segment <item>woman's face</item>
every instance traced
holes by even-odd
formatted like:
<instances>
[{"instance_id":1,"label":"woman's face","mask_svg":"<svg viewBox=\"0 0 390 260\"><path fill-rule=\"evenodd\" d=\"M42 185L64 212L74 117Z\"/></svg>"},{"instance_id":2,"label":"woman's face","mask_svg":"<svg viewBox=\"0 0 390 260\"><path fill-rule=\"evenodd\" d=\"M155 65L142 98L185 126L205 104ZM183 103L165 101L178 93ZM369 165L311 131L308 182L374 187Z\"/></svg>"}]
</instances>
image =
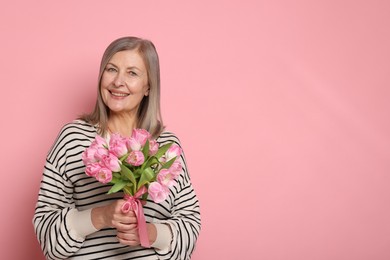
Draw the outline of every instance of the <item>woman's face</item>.
<instances>
[{"instance_id":1,"label":"woman's face","mask_svg":"<svg viewBox=\"0 0 390 260\"><path fill-rule=\"evenodd\" d=\"M102 75L100 89L104 103L108 106L112 113L129 113L136 114L142 99L149 94L148 77L146 68L142 58L136 50L126 50L115 53L107 64Z\"/></svg>"}]
</instances>

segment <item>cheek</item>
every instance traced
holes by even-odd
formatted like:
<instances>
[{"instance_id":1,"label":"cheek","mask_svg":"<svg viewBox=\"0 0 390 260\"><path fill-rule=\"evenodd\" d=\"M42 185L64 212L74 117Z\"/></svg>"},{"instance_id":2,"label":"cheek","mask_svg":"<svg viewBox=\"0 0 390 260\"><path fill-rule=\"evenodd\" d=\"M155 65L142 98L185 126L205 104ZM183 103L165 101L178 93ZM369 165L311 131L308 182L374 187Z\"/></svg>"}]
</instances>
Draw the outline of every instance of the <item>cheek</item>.
<instances>
[{"instance_id":1,"label":"cheek","mask_svg":"<svg viewBox=\"0 0 390 260\"><path fill-rule=\"evenodd\" d=\"M109 94L107 88L107 84L104 84L103 79L101 82L99 92L100 90L100 94L104 103L106 104L107 98Z\"/></svg>"},{"instance_id":2,"label":"cheek","mask_svg":"<svg viewBox=\"0 0 390 260\"><path fill-rule=\"evenodd\" d=\"M139 81L137 82L128 82L128 85L129 91L133 94L145 95L143 94L146 93L146 92L148 88L143 82Z\"/></svg>"},{"instance_id":3,"label":"cheek","mask_svg":"<svg viewBox=\"0 0 390 260\"><path fill-rule=\"evenodd\" d=\"M100 87L102 89L106 89L110 83L110 81L109 77L105 76L103 76L101 80Z\"/></svg>"}]
</instances>

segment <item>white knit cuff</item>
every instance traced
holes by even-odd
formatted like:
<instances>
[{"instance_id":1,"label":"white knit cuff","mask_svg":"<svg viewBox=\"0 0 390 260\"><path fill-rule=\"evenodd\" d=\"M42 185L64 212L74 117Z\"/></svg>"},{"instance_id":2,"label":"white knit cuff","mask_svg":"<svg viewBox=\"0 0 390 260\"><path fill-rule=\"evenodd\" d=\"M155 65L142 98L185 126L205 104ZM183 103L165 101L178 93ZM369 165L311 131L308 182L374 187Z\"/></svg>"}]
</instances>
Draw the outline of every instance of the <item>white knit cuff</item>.
<instances>
[{"instance_id":1,"label":"white knit cuff","mask_svg":"<svg viewBox=\"0 0 390 260\"><path fill-rule=\"evenodd\" d=\"M80 239L80 238L84 239L86 236L98 231L94 226L92 222L91 215L91 213L92 209L88 209L83 211L79 211L76 209L71 209L68 213L68 227L70 231L70 233L74 234L76 237Z\"/></svg>"},{"instance_id":2,"label":"white knit cuff","mask_svg":"<svg viewBox=\"0 0 390 260\"><path fill-rule=\"evenodd\" d=\"M173 237L171 229L168 224L152 223L155 225L157 232L157 236L155 241L151 246L155 248L156 250L161 251L169 251L171 246L172 238Z\"/></svg>"}]
</instances>

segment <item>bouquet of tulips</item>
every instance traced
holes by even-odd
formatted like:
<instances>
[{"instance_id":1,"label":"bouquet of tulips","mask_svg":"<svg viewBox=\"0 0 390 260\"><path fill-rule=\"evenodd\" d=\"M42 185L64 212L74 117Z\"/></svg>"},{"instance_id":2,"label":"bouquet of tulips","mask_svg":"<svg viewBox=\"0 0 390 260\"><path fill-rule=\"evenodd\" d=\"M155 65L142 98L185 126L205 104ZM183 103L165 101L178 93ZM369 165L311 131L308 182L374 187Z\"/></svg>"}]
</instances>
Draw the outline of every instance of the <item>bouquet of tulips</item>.
<instances>
[{"instance_id":1,"label":"bouquet of tulips","mask_svg":"<svg viewBox=\"0 0 390 260\"><path fill-rule=\"evenodd\" d=\"M134 129L131 136L127 138L123 137L119 134L112 134L109 141L98 135L89 147L82 153L82 159L86 167L86 175L96 178L99 182L113 184L107 194L123 191L125 202L122 207L122 211L125 213L133 209L137 216L140 240L143 246L150 247L149 242L147 239L146 226L142 206L140 200L146 200L148 193L155 203L159 203L165 200L169 193L169 188L173 186L182 169L182 166L179 160L182 150L177 144L170 143L160 146L155 139L152 139L150 133L144 129Z\"/></svg>"}]
</instances>

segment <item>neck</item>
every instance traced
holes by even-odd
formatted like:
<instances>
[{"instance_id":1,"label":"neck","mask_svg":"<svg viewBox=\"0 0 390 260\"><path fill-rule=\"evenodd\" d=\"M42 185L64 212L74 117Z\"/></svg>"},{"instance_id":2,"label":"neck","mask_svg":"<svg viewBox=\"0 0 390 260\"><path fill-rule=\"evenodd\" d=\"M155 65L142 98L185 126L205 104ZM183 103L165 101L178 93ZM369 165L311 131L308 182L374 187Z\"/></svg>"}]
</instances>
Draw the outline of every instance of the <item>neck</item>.
<instances>
[{"instance_id":1,"label":"neck","mask_svg":"<svg viewBox=\"0 0 390 260\"><path fill-rule=\"evenodd\" d=\"M114 114L110 116L108 122L108 128L109 132L114 133L118 133L122 135L127 137L131 136L132 132L133 129L137 127L137 120L135 116L128 115L124 115Z\"/></svg>"}]
</instances>

